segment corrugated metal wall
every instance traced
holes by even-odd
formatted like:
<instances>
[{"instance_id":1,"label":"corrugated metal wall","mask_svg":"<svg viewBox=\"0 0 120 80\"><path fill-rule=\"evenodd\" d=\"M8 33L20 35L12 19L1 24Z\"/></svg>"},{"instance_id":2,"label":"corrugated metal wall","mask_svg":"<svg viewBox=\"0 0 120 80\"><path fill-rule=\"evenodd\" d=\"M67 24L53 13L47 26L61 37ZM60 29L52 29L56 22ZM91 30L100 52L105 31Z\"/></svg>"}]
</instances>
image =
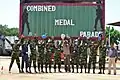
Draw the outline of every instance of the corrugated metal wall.
<instances>
[{"instance_id":1,"label":"corrugated metal wall","mask_svg":"<svg viewBox=\"0 0 120 80\"><path fill-rule=\"evenodd\" d=\"M48 12L36 11L29 11L28 14L28 20L31 31L34 35L35 32L37 35L37 36L41 36L43 33L47 33L49 37L50 36L60 36L62 33L67 34L71 36L79 36L80 33L78 32L83 31L93 31L95 22L96 14L96 8L98 7L94 6L56 6L56 11L52 12ZM72 19L74 24L76 25L73 26L55 26L55 19ZM25 26L24 35L28 36L26 24ZM98 22L98 30L102 30L100 28L100 24Z\"/></svg>"}]
</instances>

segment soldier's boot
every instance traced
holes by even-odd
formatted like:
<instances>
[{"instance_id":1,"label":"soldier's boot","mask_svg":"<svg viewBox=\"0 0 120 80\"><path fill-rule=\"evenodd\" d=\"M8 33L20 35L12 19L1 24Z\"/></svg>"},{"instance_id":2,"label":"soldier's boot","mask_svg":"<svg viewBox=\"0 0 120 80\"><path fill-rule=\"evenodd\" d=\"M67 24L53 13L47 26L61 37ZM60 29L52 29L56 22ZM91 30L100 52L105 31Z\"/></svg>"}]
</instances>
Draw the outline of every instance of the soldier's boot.
<instances>
[{"instance_id":1,"label":"soldier's boot","mask_svg":"<svg viewBox=\"0 0 120 80\"><path fill-rule=\"evenodd\" d=\"M44 73L43 68L43 64L41 64L41 72Z\"/></svg>"},{"instance_id":2,"label":"soldier's boot","mask_svg":"<svg viewBox=\"0 0 120 80\"><path fill-rule=\"evenodd\" d=\"M74 64L72 64L72 73L74 73Z\"/></svg>"},{"instance_id":3,"label":"soldier's boot","mask_svg":"<svg viewBox=\"0 0 120 80\"><path fill-rule=\"evenodd\" d=\"M21 70L21 73L24 73L23 67Z\"/></svg>"},{"instance_id":4,"label":"soldier's boot","mask_svg":"<svg viewBox=\"0 0 120 80\"><path fill-rule=\"evenodd\" d=\"M31 68L30 66L29 69L29 73L32 73Z\"/></svg>"},{"instance_id":5,"label":"soldier's boot","mask_svg":"<svg viewBox=\"0 0 120 80\"><path fill-rule=\"evenodd\" d=\"M49 65L45 64L45 72L48 73L47 70L47 66Z\"/></svg>"},{"instance_id":6,"label":"soldier's boot","mask_svg":"<svg viewBox=\"0 0 120 80\"><path fill-rule=\"evenodd\" d=\"M56 74L56 63L54 66L54 71Z\"/></svg>"},{"instance_id":7,"label":"soldier's boot","mask_svg":"<svg viewBox=\"0 0 120 80\"><path fill-rule=\"evenodd\" d=\"M27 69L26 68L26 73L29 73Z\"/></svg>"},{"instance_id":8,"label":"soldier's boot","mask_svg":"<svg viewBox=\"0 0 120 80\"><path fill-rule=\"evenodd\" d=\"M17 65L19 69L19 73L23 73L22 72L20 68L20 63L17 63Z\"/></svg>"},{"instance_id":9,"label":"soldier's boot","mask_svg":"<svg viewBox=\"0 0 120 80\"><path fill-rule=\"evenodd\" d=\"M40 74L40 64L38 62L38 70Z\"/></svg>"},{"instance_id":10,"label":"soldier's boot","mask_svg":"<svg viewBox=\"0 0 120 80\"><path fill-rule=\"evenodd\" d=\"M78 74L78 65L76 65L77 72Z\"/></svg>"},{"instance_id":11,"label":"soldier's boot","mask_svg":"<svg viewBox=\"0 0 120 80\"><path fill-rule=\"evenodd\" d=\"M67 72L67 65L65 65L65 72Z\"/></svg>"},{"instance_id":12,"label":"soldier's boot","mask_svg":"<svg viewBox=\"0 0 120 80\"><path fill-rule=\"evenodd\" d=\"M96 68L94 63L93 68L93 74L95 74L95 68Z\"/></svg>"},{"instance_id":13,"label":"soldier's boot","mask_svg":"<svg viewBox=\"0 0 120 80\"><path fill-rule=\"evenodd\" d=\"M81 72L79 73L82 73L83 66L81 66Z\"/></svg>"},{"instance_id":14,"label":"soldier's boot","mask_svg":"<svg viewBox=\"0 0 120 80\"><path fill-rule=\"evenodd\" d=\"M11 61L9 68L9 73L11 73L11 69L14 62L15 61Z\"/></svg>"},{"instance_id":15,"label":"soldier's boot","mask_svg":"<svg viewBox=\"0 0 120 80\"><path fill-rule=\"evenodd\" d=\"M35 63L33 64L34 68L34 72L37 73L36 68L36 64Z\"/></svg>"},{"instance_id":16,"label":"soldier's boot","mask_svg":"<svg viewBox=\"0 0 120 80\"><path fill-rule=\"evenodd\" d=\"M86 70L86 66L85 69L85 73L87 73Z\"/></svg>"},{"instance_id":17,"label":"soldier's boot","mask_svg":"<svg viewBox=\"0 0 120 80\"><path fill-rule=\"evenodd\" d=\"M105 69L103 69L103 74L106 74L104 73Z\"/></svg>"},{"instance_id":18,"label":"soldier's boot","mask_svg":"<svg viewBox=\"0 0 120 80\"><path fill-rule=\"evenodd\" d=\"M93 74L95 74L95 69L93 69Z\"/></svg>"},{"instance_id":19,"label":"soldier's boot","mask_svg":"<svg viewBox=\"0 0 120 80\"><path fill-rule=\"evenodd\" d=\"M51 70L51 64L49 64L49 72L52 73Z\"/></svg>"},{"instance_id":20,"label":"soldier's boot","mask_svg":"<svg viewBox=\"0 0 120 80\"><path fill-rule=\"evenodd\" d=\"M97 74L102 74L101 70L100 68L100 72Z\"/></svg>"},{"instance_id":21,"label":"soldier's boot","mask_svg":"<svg viewBox=\"0 0 120 80\"><path fill-rule=\"evenodd\" d=\"M90 73L90 71L91 65L89 61L88 66L88 73Z\"/></svg>"},{"instance_id":22,"label":"soldier's boot","mask_svg":"<svg viewBox=\"0 0 120 80\"><path fill-rule=\"evenodd\" d=\"M61 74L61 69L60 71L61 67L61 64L58 64L58 69Z\"/></svg>"}]
</instances>

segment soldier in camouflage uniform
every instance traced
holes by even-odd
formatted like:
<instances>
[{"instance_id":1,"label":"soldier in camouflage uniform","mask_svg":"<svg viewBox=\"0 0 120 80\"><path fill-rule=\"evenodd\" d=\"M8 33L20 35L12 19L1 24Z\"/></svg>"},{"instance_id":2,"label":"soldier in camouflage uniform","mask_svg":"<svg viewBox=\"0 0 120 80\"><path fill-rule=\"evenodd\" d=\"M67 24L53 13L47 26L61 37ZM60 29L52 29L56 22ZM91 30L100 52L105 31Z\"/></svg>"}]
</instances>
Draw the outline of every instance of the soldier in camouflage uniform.
<instances>
[{"instance_id":1,"label":"soldier in camouflage uniform","mask_svg":"<svg viewBox=\"0 0 120 80\"><path fill-rule=\"evenodd\" d=\"M29 69L30 73L32 73L31 70L31 65L33 61L33 65L35 73L37 73L36 68L36 56L37 58L36 45L35 40L32 40L30 44L30 48L31 52L30 57L30 63L29 61L30 65L29 63Z\"/></svg>"},{"instance_id":2,"label":"soldier in camouflage uniform","mask_svg":"<svg viewBox=\"0 0 120 80\"><path fill-rule=\"evenodd\" d=\"M54 53L55 46L54 45L54 41L52 39L52 42L49 38L47 45L46 44L46 49L45 62L45 66L46 74L47 72L48 74L47 69L49 63L49 71L51 74L51 66L52 60L51 59L52 53ZM50 40L50 41L49 42L49 40Z\"/></svg>"},{"instance_id":3,"label":"soldier in camouflage uniform","mask_svg":"<svg viewBox=\"0 0 120 80\"><path fill-rule=\"evenodd\" d=\"M70 52L72 53L71 58L72 69L72 73L74 73L74 65L76 65L77 72L78 74L79 61L79 54L78 50L79 52L78 47L78 40L76 39L72 44L71 51Z\"/></svg>"},{"instance_id":4,"label":"soldier in camouflage uniform","mask_svg":"<svg viewBox=\"0 0 120 80\"><path fill-rule=\"evenodd\" d=\"M15 44L11 44L11 42L9 40L9 42L11 45L13 50L12 49L11 62L9 67L9 71L11 74L11 69L14 62L15 59L17 64L17 65L19 69L19 73L21 73L20 66L20 61L19 56L20 52L19 49L21 45L20 42L19 44L17 40L15 40Z\"/></svg>"},{"instance_id":5,"label":"soldier in camouflage uniform","mask_svg":"<svg viewBox=\"0 0 120 80\"><path fill-rule=\"evenodd\" d=\"M95 73L96 63L96 61L97 57L96 59L97 55L97 50L99 45L97 43L93 43L91 47L90 48L91 54L90 52L89 58L88 69L88 73L90 73L91 63L93 66L93 73Z\"/></svg>"},{"instance_id":6,"label":"soldier in camouflage uniform","mask_svg":"<svg viewBox=\"0 0 120 80\"><path fill-rule=\"evenodd\" d=\"M105 66L106 59L105 61L106 57L106 46L104 46L104 41L100 47L99 46L100 51L99 58L99 70L100 70L99 74L103 74L102 73L104 74ZM103 68L103 72L101 71Z\"/></svg>"},{"instance_id":7,"label":"soldier in camouflage uniform","mask_svg":"<svg viewBox=\"0 0 120 80\"><path fill-rule=\"evenodd\" d=\"M83 66L85 68L85 72L86 74L87 62L87 44L84 40L83 43L80 47L80 52L79 50L80 54L80 60L81 72L82 73Z\"/></svg>"},{"instance_id":8,"label":"soldier in camouflage uniform","mask_svg":"<svg viewBox=\"0 0 120 80\"><path fill-rule=\"evenodd\" d=\"M54 72L56 72L56 66L58 63L58 71L61 72L60 70L61 66L61 58L62 46L61 45L63 44L59 44L59 41L57 41L56 48L54 55Z\"/></svg>"},{"instance_id":9,"label":"soldier in camouflage uniform","mask_svg":"<svg viewBox=\"0 0 120 80\"><path fill-rule=\"evenodd\" d=\"M44 49L45 45L43 41L39 44L38 45L38 70L40 73L40 65L41 67L41 72L44 73L43 69L44 61Z\"/></svg>"}]
</instances>

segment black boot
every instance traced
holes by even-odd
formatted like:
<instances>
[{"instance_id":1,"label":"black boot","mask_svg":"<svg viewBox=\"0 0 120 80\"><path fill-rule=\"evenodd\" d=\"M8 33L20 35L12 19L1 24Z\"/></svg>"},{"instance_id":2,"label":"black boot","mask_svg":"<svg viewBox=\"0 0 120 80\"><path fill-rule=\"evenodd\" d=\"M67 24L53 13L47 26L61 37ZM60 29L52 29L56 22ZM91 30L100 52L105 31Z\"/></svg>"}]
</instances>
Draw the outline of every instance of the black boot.
<instances>
[{"instance_id":1,"label":"black boot","mask_svg":"<svg viewBox=\"0 0 120 80\"><path fill-rule=\"evenodd\" d=\"M103 74L106 74L104 72L104 68L103 70Z\"/></svg>"},{"instance_id":2,"label":"black boot","mask_svg":"<svg viewBox=\"0 0 120 80\"><path fill-rule=\"evenodd\" d=\"M47 70L47 64L45 64L45 72L48 73Z\"/></svg>"},{"instance_id":3,"label":"black boot","mask_svg":"<svg viewBox=\"0 0 120 80\"><path fill-rule=\"evenodd\" d=\"M72 65L72 73L74 73L74 65Z\"/></svg>"},{"instance_id":4,"label":"black boot","mask_svg":"<svg viewBox=\"0 0 120 80\"><path fill-rule=\"evenodd\" d=\"M44 73L43 68L43 64L41 64L41 72Z\"/></svg>"},{"instance_id":5,"label":"black boot","mask_svg":"<svg viewBox=\"0 0 120 80\"><path fill-rule=\"evenodd\" d=\"M58 64L58 70L61 74L61 69L60 71L61 67L61 64Z\"/></svg>"},{"instance_id":6,"label":"black boot","mask_svg":"<svg viewBox=\"0 0 120 80\"><path fill-rule=\"evenodd\" d=\"M86 71L86 67L85 69L85 73L88 73Z\"/></svg>"},{"instance_id":7,"label":"black boot","mask_svg":"<svg viewBox=\"0 0 120 80\"><path fill-rule=\"evenodd\" d=\"M100 68L100 72L97 74L102 74L101 70Z\"/></svg>"},{"instance_id":8,"label":"black boot","mask_svg":"<svg viewBox=\"0 0 120 80\"><path fill-rule=\"evenodd\" d=\"M76 65L77 72L78 74L78 65Z\"/></svg>"},{"instance_id":9,"label":"black boot","mask_svg":"<svg viewBox=\"0 0 120 80\"><path fill-rule=\"evenodd\" d=\"M51 64L49 64L49 72L52 73L51 70Z\"/></svg>"},{"instance_id":10,"label":"black boot","mask_svg":"<svg viewBox=\"0 0 120 80\"><path fill-rule=\"evenodd\" d=\"M79 73L82 73L83 66L81 66L81 72Z\"/></svg>"},{"instance_id":11,"label":"black boot","mask_svg":"<svg viewBox=\"0 0 120 80\"><path fill-rule=\"evenodd\" d=\"M95 74L95 69L93 69L93 74Z\"/></svg>"},{"instance_id":12,"label":"black boot","mask_svg":"<svg viewBox=\"0 0 120 80\"><path fill-rule=\"evenodd\" d=\"M65 65L65 72L67 72L67 65Z\"/></svg>"},{"instance_id":13,"label":"black boot","mask_svg":"<svg viewBox=\"0 0 120 80\"><path fill-rule=\"evenodd\" d=\"M21 72L24 73L24 71L25 70L21 69Z\"/></svg>"},{"instance_id":14,"label":"black boot","mask_svg":"<svg viewBox=\"0 0 120 80\"><path fill-rule=\"evenodd\" d=\"M54 66L54 71L56 74L56 63Z\"/></svg>"}]
</instances>

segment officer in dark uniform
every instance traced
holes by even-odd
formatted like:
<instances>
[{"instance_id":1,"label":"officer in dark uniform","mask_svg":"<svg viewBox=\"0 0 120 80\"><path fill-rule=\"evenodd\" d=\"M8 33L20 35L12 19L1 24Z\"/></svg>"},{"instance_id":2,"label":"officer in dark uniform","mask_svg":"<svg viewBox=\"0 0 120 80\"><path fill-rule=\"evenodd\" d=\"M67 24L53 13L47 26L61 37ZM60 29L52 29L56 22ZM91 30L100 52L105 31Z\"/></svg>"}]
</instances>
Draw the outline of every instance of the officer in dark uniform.
<instances>
[{"instance_id":1,"label":"officer in dark uniform","mask_svg":"<svg viewBox=\"0 0 120 80\"><path fill-rule=\"evenodd\" d=\"M23 45L22 43L22 60L21 69L24 74L24 69L23 71L24 65L24 61L26 64L26 71L28 74L28 69L27 71L28 67L28 45L27 41L24 41Z\"/></svg>"},{"instance_id":2,"label":"officer in dark uniform","mask_svg":"<svg viewBox=\"0 0 120 80\"><path fill-rule=\"evenodd\" d=\"M14 62L15 59L17 64L17 65L19 69L19 73L21 73L20 66L20 61L19 56L20 52L19 49L21 45L20 43L21 41L18 43L18 40L15 40L15 44L11 44L11 43L12 42L8 41L11 45L13 50L12 49L11 62L9 67L9 71L11 74L11 69Z\"/></svg>"},{"instance_id":3,"label":"officer in dark uniform","mask_svg":"<svg viewBox=\"0 0 120 80\"><path fill-rule=\"evenodd\" d=\"M41 72L44 73L43 69L44 61L44 50L45 44L43 40L42 42L38 44L38 70L40 73L40 65L41 67Z\"/></svg>"},{"instance_id":4,"label":"officer in dark uniform","mask_svg":"<svg viewBox=\"0 0 120 80\"><path fill-rule=\"evenodd\" d=\"M80 48L80 53L81 65L81 74L82 72L83 66L85 68L85 72L86 74L87 62L87 44L84 40L83 43Z\"/></svg>"},{"instance_id":5,"label":"officer in dark uniform","mask_svg":"<svg viewBox=\"0 0 120 80\"><path fill-rule=\"evenodd\" d=\"M90 73L91 65L92 63L93 67L93 72L95 75L96 62L97 57L96 59L97 55L97 51L99 44L95 43L94 42L90 48L91 54L90 52L89 58L88 69L88 73Z\"/></svg>"},{"instance_id":6,"label":"officer in dark uniform","mask_svg":"<svg viewBox=\"0 0 120 80\"><path fill-rule=\"evenodd\" d=\"M99 70L100 70L99 74L103 74L102 73L104 74L105 66L106 59L105 61L106 57L106 46L103 45L105 45L104 42L103 42L101 46L99 48L100 51L99 56ZM103 72L101 71L103 68Z\"/></svg>"},{"instance_id":7,"label":"officer in dark uniform","mask_svg":"<svg viewBox=\"0 0 120 80\"><path fill-rule=\"evenodd\" d=\"M79 54L78 50L79 52L78 45L78 40L77 39L71 44L73 45L71 49L73 50L71 50L72 52L71 58L72 68L72 73L74 73L74 65L76 65L77 72L78 74L79 62Z\"/></svg>"},{"instance_id":8,"label":"officer in dark uniform","mask_svg":"<svg viewBox=\"0 0 120 80\"><path fill-rule=\"evenodd\" d=\"M37 58L36 45L35 40L32 40L30 43L30 48L31 52L30 57L29 69L30 73L32 73L31 70L31 65L33 61L33 65L35 73L37 73L36 68L36 56Z\"/></svg>"},{"instance_id":9,"label":"officer in dark uniform","mask_svg":"<svg viewBox=\"0 0 120 80\"><path fill-rule=\"evenodd\" d=\"M58 71L61 72L60 70L61 66L61 56L62 48L62 44L59 44L59 41L57 41L56 49L54 55L54 72L56 72L56 66L58 63Z\"/></svg>"}]
</instances>

